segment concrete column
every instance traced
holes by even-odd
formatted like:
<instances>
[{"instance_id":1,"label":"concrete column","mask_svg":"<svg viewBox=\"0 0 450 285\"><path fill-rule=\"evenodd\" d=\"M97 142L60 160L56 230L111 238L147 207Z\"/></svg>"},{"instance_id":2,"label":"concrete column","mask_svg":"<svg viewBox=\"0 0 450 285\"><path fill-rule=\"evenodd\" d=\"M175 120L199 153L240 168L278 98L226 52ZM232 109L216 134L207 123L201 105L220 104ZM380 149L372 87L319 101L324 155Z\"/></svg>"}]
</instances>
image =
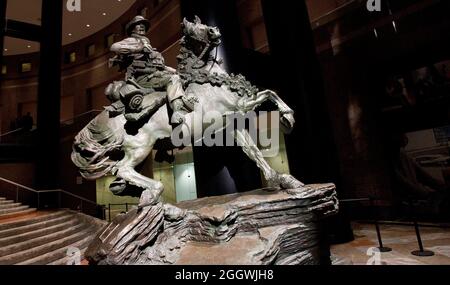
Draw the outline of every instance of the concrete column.
<instances>
[{"instance_id":1,"label":"concrete column","mask_svg":"<svg viewBox=\"0 0 450 285\"><path fill-rule=\"evenodd\" d=\"M277 89L281 97L296 113L296 126L293 132L286 137L286 147L291 174L306 183L323 183L332 182L336 184L338 193L340 189L340 173L337 150L335 146L333 131L328 111L321 68L318 58L307 8L305 1L299 1L281 4L277 1L267 0L261 0L273 66L270 72L276 76ZM320 243L323 263L330 263L329 242L334 240L347 241L354 239L350 224L343 216L339 215L324 222Z\"/></svg>"},{"instance_id":2,"label":"concrete column","mask_svg":"<svg viewBox=\"0 0 450 285\"><path fill-rule=\"evenodd\" d=\"M287 150L292 174L307 183L330 182L338 183L339 177L339 170L337 162L337 152L334 145L333 133L327 108L321 69L316 53L314 40L306 4L302 1L284 5L272 0L262 0L263 9L273 66L269 72L276 76L277 88L282 98L296 113L297 124L293 133L286 137Z\"/></svg>"},{"instance_id":3,"label":"concrete column","mask_svg":"<svg viewBox=\"0 0 450 285\"><path fill-rule=\"evenodd\" d=\"M7 1L5 0L0 0L0 63L4 62L2 61L4 45L5 26L6 20L6 15Z\"/></svg>"},{"instance_id":4,"label":"concrete column","mask_svg":"<svg viewBox=\"0 0 450 285\"><path fill-rule=\"evenodd\" d=\"M42 0L42 35L40 55L39 86L38 91L37 134L38 132L37 150L36 185L38 189L54 189L59 187L59 175L60 171L59 166L60 122L61 80L62 24L63 0Z\"/></svg>"},{"instance_id":5,"label":"concrete column","mask_svg":"<svg viewBox=\"0 0 450 285\"><path fill-rule=\"evenodd\" d=\"M261 187L261 179L259 170L256 166L242 151L240 147L194 147L194 157L198 197L227 194L251 190ZM218 58L223 59L224 63L222 67L229 73L240 73L242 62L241 58L242 52L241 34L238 20L236 0L181 0L182 15L192 22L195 15L199 16L203 22L210 26L215 26L220 29L222 36L222 44L218 52Z\"/></svg>"}]
</instances>

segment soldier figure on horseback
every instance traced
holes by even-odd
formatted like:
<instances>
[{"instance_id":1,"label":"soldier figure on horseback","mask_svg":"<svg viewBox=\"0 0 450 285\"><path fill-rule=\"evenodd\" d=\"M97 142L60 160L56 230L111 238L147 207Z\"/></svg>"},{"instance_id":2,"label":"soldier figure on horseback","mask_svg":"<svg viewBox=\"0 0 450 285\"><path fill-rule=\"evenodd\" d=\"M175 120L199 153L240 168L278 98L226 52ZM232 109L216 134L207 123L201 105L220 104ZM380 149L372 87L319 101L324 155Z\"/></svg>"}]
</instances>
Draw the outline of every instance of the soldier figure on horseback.
<instances>
[{"instance_id":1,"label":"soldier figure on horseback","mask_svg":"<svg viewBox=\"0 0 450 285\"><path fill-rule=\"evenodd\" d=\"M125 81L113 82L106 90L106 94L113 103L87 125L75 138L72 155L72 160L79 169L84 178L94 180L111 174L117 178L110 186L111 193L122 196L140 196L139 206L143 207L157 203L164 188L163 183L141 174L136 169L148 157L158 141L171 138L174 128L173 124L184 123L180 126L187 129L191 140L195 139L193 131L197 125L195 121L204 114L213 111L223 117L235 113L246 113L254 110L265 102L271 102L280 114L280 127L289 131L295 126L294 111L282 101L276 93L270 90L261 91L239 75L229 75L220 65L212 53L220 44L220 30L203 24L197 16L193 22L183 19L183 37L180 42L181 48L178 57L177 75L175 70L166 66L160 53L151 47L149 40L145 35L149 28L149 22L138 15L127 27L128 38L113 45L111 49L116 55L111 62L127 72ZM275 189L301 189L304 185L290 174L276 172L267 162L262 152L246 129L235 130L234 137L244 152L261 170L269 186ZM173 111L173 116L169 118L168 104ZM200 124L202 131L207 125Z\"/></svg>"},{"instance_id":2,"label":"soldier figure on horseback","mask_svg":"<svg viewBox=\"0 0 450 285\"><path fill-rule=\"evenodd\" d=\"M109 99L117 104L112 106L118 106L128 114L127 119L133 121L138 120L141 116L143 97L154 92L165 92L167 100L173 112L171 122L176 124L182 122L184 115L188 112L182 99L184 93L180 77L176 74L176 70L165 65L164 59L160 53L150 45L150 41L146 36L150 26L148 20L141 16L136 16L126 27L128 38L113 44L110 50L117 55L109 61L111 66L119 65L122 71L126 69L126 76L125 81L116 82L112 84L107 88L106 93ZM161 104L155 104L147 111L146 115L153 112L161 106ZM159 100L163 105L166 100Z\"/></svg>"}]
</instances>

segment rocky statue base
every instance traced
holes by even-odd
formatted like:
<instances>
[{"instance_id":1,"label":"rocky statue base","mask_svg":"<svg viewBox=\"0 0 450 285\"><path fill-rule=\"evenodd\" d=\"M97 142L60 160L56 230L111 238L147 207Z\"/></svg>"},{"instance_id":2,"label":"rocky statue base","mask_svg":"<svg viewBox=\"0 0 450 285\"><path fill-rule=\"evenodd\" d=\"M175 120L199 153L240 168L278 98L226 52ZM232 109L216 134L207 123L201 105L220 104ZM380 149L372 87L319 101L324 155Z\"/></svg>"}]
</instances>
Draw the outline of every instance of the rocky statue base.
<instances>
[{"instance_id":1,"label":"rocky statue base","mask_svg":"<svg viewBox=\"0 0 450 285\"><path fill-rule=\"evenodd\" d=\"M86 252L86 256L91 264L110 265L237 265L264 265L273 264L282 265L319 264L319 239L318 222L325 217L338 213L338 203L334 184L307 185L302 189L269 191L262 190L216 197L212 197L179 203L175 206L161 203L139 209L135 209L118 217L101 231Z\"/></svg>"}]
</instances>

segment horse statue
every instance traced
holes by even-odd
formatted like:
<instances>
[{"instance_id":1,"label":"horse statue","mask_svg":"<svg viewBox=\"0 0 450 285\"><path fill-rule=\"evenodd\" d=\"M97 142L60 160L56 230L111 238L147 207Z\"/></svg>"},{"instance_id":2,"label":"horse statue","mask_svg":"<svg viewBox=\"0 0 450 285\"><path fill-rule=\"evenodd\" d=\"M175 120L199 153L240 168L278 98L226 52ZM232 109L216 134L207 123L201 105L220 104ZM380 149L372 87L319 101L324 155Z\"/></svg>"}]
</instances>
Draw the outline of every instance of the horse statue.
<instances>
[{"instance_id":1,"label":"horse statue","mask_svg":"<svg viewBox=\"0 0 450 285\"><path fill-rule=\"evenodd\" d=\"M153 92L144 96L140 95L129 99L124 105L139 106L138 112L117 111L107 108L95 118L76 136L71 157L85 179L94 180L107 175L114 175L117 179L109 186L114 195L140 197L139 208L156 203L164 189L163 184L140 174L135 169L148 157L157 142L171 138L173 128L168 115L171 110L163 92ZM213 110L225 116L233 112L244 113L254 110L265 102L270 101L280 113L280 124L288 131L294 127L294 111L287 106L275 92L268 90L260 91L249 83L242 75L230 75L222 69L214 53L221 43L221 34L218 28L202 24L200 18L196 17L194 23L184 19L182 24L183 34L178 62L177 72L183 83L185 94L183 100L190 110L183 119L184 126L193 130L193 121L198 112L204 113ZM305 185L289 174L278 173L269 165L246 129L234 131L235 140L249 158L253 160L262 172L270 188L290 190L301 188Z\"/></svg>"}]
</instances>

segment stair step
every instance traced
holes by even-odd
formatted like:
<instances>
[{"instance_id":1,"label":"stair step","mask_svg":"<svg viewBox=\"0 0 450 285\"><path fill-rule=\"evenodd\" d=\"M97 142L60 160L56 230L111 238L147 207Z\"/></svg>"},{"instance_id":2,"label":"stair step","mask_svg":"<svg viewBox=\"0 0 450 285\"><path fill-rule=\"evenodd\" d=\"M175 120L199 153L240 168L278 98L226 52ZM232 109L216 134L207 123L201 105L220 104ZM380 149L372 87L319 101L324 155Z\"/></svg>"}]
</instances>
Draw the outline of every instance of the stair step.
<instances>
[{"instance_id":1,"label":"stair step","mask_svg":"<svg viewBox=\"0 0 450 285\"><path fill-rule=\"evenodd\" d=\"M15 264L38 257L52 251L65 247L78 241L83 238L93 230L89 227L85 227L87 226L82 224L76 227L47 236L38 238L19 244L8 246L9 247L0 248L0 254L3 255L0 259L0 265L8 265ZM8 255L3 254L14 251L16 252Z\"/></svg>"},{"instance_id":2,"label":"stair step","mask_svg":"<svg viewBox=\"0 0 450 285\"><path fill-rule=\"evenodd\" d=\"M5 200L7 199L3 197L0 197L0 201Z\"/></svg>"},{"instance_id":3,"label":"stair step","mask_svg":"<svg viewBox=\"0 0 450 285\"><path fill-rule=\"evenodd\" d=\"M18 243L3 247L0 247L0 261L3 256L23 251L37 247L47 243L50 243L54 241L70 235L80 230L82 224L79 224L74 227L70 228L44 236L35 238Z\"/></svg>"},{"instance_id":4,"label":"stair step","mask_svg":"<svg viewBox=\"0 0 450 285\"><path fill-rule=\"evenodd\" d=\"M76 218L72 218L71 220L51 226L49 226L32 231L23 233L18 235L9 236L4 238L0 238L0 247L2 247L27 241L36 238L51 234L57 232L64 231L62 230L67 229L73 227L79 223L79 222Z\"/></svg>"},{"instance_id":5,"label":"stair step","mask_svg":"<svg viewBox=\"0 0 450 285\"><path fill-rule=\"evenodd\" d=\"M6 209L0 209L0 215L13 213L23 211L21 210L25 210L29 208L29 206L21 205L23 206L17 206L12 208Z\"/></svg>"},{"instance_id":6,"label":"stair step","mask_svg":"<svg viewBox=\"0 0 450 285\"><path fill-rule=\"evenodd\" d=\"M35 223L31 223L27 225L17 226L19 227L13 227L16 223L10 223L12 227L4 230L0 230L0 239L7 237L19 235L37 230L53 226L59 224L64 223L72 219L74 217L67 213L61 216L59 212L58 215L54 214L44 216L45 220L41 221L43 217L39 217Z\"/></svg>"},{"instance_id":7,"label":"stair step","mask_svg":"<svg viewBox=\"0 0 450 285\"><path fill-rule=\"evenodd\" d=\"M12 208L16 208L22 206L22 204L20 203L9 203L7 204L0 204L0 210L10 209Z\"/></svg>"},{"instance_id":8,"label":"stair step","mask_svg":"<svg viewBox=\"0 0 450 285\"><path fill-rule=\"evenodd\" d=\"M0 200L0 205L9 204L14 203L14 201L12 200Z\"/></svg>"},{"instance_id":9,"label":"stair step","mask_svg":"<svg viewBox=\"0 0 450 285\"><path fill-rule=\"evenodd\" d=\"M74 243L47 253L32 259L27 260L16 265L66 265L70 258L67 255L67 250L71 247L80 249L81 259L82 261L84 258L84 254L90 242L93 240L95 232L94 233L95 228L91 227L89 231L86 232L86 236L80 240Z\"/></svg>"},{"instance_id":10,"label":"stair step","mask_svg":"<svg viewBox=\"0 0 450 285\"><path fill-rule=\"evenodd\" d=\"M68 212L64 211L60 211L52 213L45 215L38 216L30 219L26 219L18 221L14 221L5 223L0 223L0 232L4 230L8 230L33 224L42 222L59 217L66 215L68 215Z\"/></svg>"},{"instance_id":11,"label":"stair step","mask_svg":"<svg viewBox=\"0 0 450 285\"><path fill-rule=\"evenodd\" d=\"M4 219L16 217L24 215L29 214L36 211L36 209L32 208L26 208L25 210L13 211L4 214L0 214L0 223L2 218L3 219Z\"/></svg>"}]
</instances>

